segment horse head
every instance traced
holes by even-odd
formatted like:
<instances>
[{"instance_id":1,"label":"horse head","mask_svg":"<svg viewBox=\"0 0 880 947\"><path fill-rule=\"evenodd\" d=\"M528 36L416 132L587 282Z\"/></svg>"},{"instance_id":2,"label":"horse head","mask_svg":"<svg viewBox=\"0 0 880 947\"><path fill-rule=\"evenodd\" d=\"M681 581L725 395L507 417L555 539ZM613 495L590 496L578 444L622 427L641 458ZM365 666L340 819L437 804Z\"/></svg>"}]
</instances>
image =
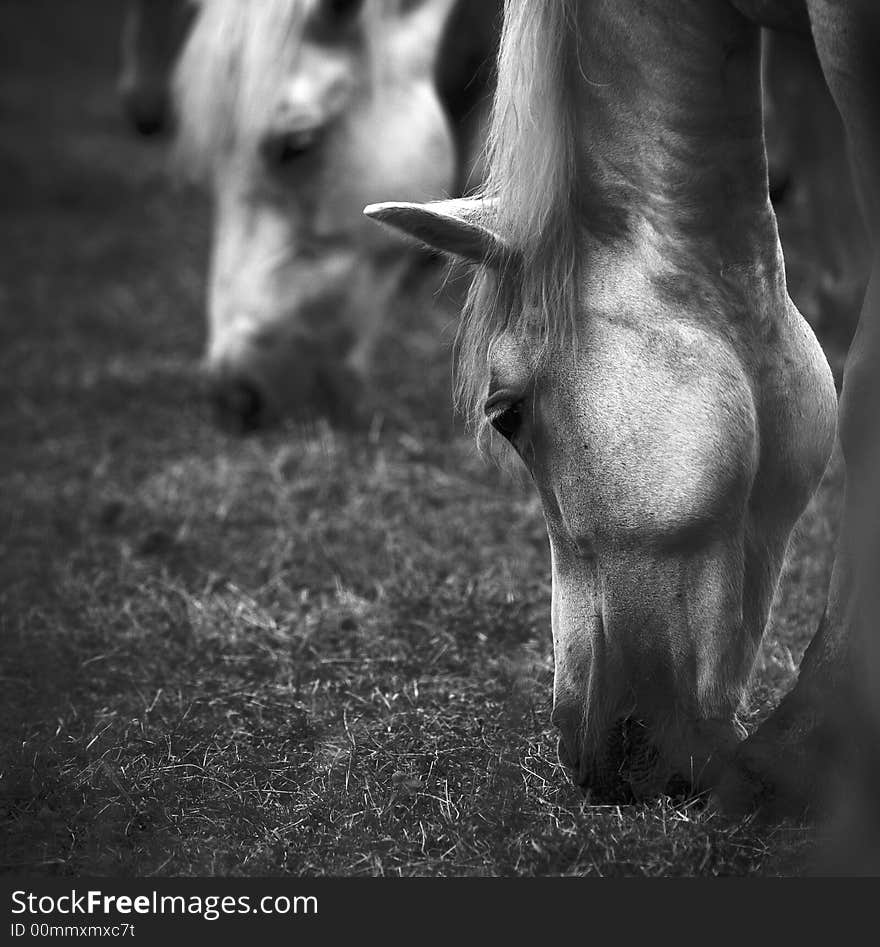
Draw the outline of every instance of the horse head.
<instances>
[{"instance_id":1,"label":"horse head","mask_svg":"<svg viewBox=\"0 0 880 947\"><path fill-rule=\"evenodd\" d=\"M453 131L437 91L436 62L454 0L206 0L177 70L175 84L179 115L178 154L183 165L210 184L215 213L208 297L209 332L204 364L219 415L234 426L248 428L281 413L320 411L343 418L358 407L363 379L382 319L413 256L402 259L392 240L365 222L360 209L392 188L414 201L448 194L455 186L457 163Z\"/></svg>"},{"instance_id":2,"label":"horse head","mask_svg":"<svg viewBox=\"0 0 880 947\"><path fill-rule=\"evenodd\" d=\"M550 541L553 588L551 619L555 665L553 720L559 730L559 758L578 785L605 799L645 798L676 785L699 789L712 784L743 733L737 717L765 625L791 530L818 483L834 442L836 398L829 368L814 335L788 298L767 178L760 104L759 30L722 4L639 4L639 12L583 0L525 0L506 9L485 194L469 202L374 205L367 214L477 267L459 338L458 371L463 405L479 428L494 429L527 467L541 498Z\"/></svg>"}]
</instances>

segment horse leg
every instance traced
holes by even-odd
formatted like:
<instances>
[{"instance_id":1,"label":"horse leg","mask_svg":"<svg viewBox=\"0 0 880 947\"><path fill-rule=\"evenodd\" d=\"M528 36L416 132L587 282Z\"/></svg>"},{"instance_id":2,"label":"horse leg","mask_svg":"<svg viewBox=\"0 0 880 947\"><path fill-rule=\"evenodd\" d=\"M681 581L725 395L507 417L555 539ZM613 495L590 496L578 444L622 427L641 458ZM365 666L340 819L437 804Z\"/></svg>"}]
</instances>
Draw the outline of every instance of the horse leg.
<instances>
[{"instance_id":1,"label":"horse leg","mask_svg":"<svg viewBox=\"0 0 880 947\"><path fill-rule=\"evenodd\" d=\"M880 610L876 587L880 572L880 456L880 415L873 406L880 404L880 372L870 369L880 364L880 266L875 266L859 326L847 359L839 411L841 444L846 467L844 513L825 611L818 630L802 660L797 684L766 722L738 750L732 767L717 791L724 809L735 814L762 807L769 815L801 814L812 808L833 807L841 776L852 778L854 770L871 769L880 744L880 640L876 626Z\"/></svg>"},{"instance_id":2,"label":"horse leg","mask_svg":"<svg viewBox=\"0 0 880 947\"><path fill-rule=\"evenodd\" d=\"M774 814L797 813L830 807L838 811L838 825L858 825L861 836L880 831L880 818L872 801L880 784L880 533L880 329L880 218L877 211L880 192L880 125L873 114L880 90L880 72L871 45L880 37L873 0L856 0L846 5L827 0L807 0L813 29L825 77L846 125L863 209L874 247L874 265L858 328L847 357L839 413L839 433L846 469L844 512L825 613L818 631L804 657L797 684L762 727L739 748L733 764L718 788L719 802L730 812L761 808ZM845 793L850 805L841 805Z\"/></svg>"}]
</instances>

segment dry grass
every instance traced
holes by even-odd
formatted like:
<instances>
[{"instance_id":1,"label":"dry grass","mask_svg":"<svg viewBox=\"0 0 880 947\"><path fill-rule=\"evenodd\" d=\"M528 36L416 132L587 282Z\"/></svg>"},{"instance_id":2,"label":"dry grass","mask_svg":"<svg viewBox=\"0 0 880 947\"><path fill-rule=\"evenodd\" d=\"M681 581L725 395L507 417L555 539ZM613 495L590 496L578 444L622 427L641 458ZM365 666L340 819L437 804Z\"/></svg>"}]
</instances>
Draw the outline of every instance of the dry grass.
<instances>
[{"instance_id":1,"label":"dry grass","mask_svg":"<svg viewBox=\"0 0 880 947\"><path fill-rule=\"evenodd\" d=\"M210 425L192 373L202 339L201 299L207 234L206 208L191 194L169 194L161 177L161 149L126 139L111 89L117 5L101 1L78 39L70 14L35 0L0 9L0 35L17 37L0 95L5 128L0 150L2 200L0 430L0 625L3 648L0 780L4 871L80 875L302 874L307 875L670 875L781 873L802 869L812 842L803 826L731 823L705 812L698 800L618 808L589 806L567 785L557 763L549 719L551 668L547 542L533 490L482 461L449 416L449 343L456 302L429 310L430 289L416 287L396 318L380 378L390 395L367 432L292 426L248 441L228 438ZM818 617L830 563L840 483L835 467L799 530L756 678L755 720L785 690Z\"/></svg>"}]
</instances>

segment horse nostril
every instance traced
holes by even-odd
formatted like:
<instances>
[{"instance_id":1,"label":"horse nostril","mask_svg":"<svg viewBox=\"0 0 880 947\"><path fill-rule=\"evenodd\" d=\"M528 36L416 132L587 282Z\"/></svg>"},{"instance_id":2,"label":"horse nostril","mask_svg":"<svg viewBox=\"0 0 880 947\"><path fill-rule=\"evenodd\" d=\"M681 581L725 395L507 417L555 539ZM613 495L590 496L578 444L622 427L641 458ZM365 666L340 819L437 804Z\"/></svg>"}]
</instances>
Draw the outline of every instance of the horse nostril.
<instances>
[{"instance_id":1,"label":"horse nostril","mask_svg":"<svg viewBox=\"0 0 880 947\"><path fill-rule=\"evenodd\" d=\"M261 427L265 418L265 408L262 395L255 386L246 381L237 379L218 382L212 388L212 398L216 420L221 426L238 433L246 433Z\"/></svg>"}]
</instances>

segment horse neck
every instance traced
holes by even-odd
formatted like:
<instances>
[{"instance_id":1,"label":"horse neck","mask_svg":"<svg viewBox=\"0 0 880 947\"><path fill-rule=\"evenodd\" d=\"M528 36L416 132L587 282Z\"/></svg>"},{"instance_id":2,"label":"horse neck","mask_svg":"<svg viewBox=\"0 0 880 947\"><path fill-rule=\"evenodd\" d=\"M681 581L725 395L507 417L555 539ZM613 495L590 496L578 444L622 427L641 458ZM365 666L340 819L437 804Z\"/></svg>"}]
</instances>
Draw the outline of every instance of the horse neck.
<instances>
[{"instance_id":1,"label":"horse neck","mask_svg":"<svg viewBox=\"0 0 880 947\"><path fill-rule=\"evenodd\" d=\"M625 220L625 228L663 256L681 250L682 259L693 259L696 248L716 272L734 273L740 268L765 275L769 282L785 288L776 222L769 200L762 117L759 30L721 0L607 1L583 3L584 20L580 44L582 153L586 160L586 173L598 186L597 202L612 220Z\"/></svg>"}]
</instances>

